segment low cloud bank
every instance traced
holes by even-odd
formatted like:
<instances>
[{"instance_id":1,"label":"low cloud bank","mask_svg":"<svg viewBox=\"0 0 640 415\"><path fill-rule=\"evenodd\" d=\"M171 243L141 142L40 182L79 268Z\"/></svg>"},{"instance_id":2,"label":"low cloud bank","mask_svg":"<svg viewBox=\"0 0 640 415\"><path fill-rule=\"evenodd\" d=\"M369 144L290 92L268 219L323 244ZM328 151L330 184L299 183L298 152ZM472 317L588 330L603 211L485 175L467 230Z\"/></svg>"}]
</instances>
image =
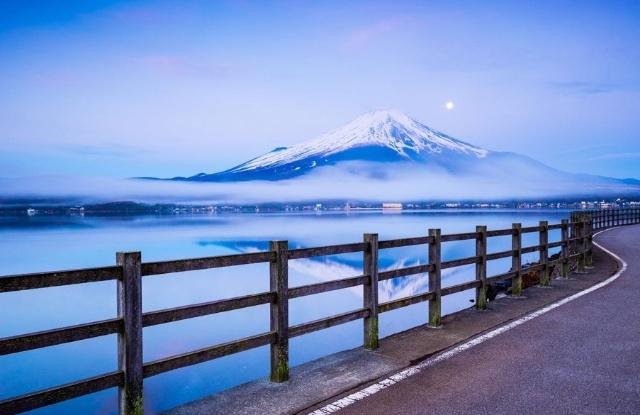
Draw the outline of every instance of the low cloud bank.
<instances>
[{"instance_id":1,"label":"low cloud bank","mask_svg":"<svg viewBox=\"0 0 640 415\"><path fill-rule=\"evenodd\" d=\"M126 200L144 203L243 204L300 202L323 200L390 201L429 200L504 200L561 197L578 197L584 195L612 196L626 194L640 194L640 186L634 186L604 178L534 171L535 169L509 169L486 166L455 175L437 167L395 164L370 164L352 163L337 167L324 167L311 174L295 179L279 181L261 181L222 183L204 183L129 179L73 177L65 176L0 179L0 199L5 201L16 200L32 200L83 203L100 203Z\"/></svg>"}]
</instances>

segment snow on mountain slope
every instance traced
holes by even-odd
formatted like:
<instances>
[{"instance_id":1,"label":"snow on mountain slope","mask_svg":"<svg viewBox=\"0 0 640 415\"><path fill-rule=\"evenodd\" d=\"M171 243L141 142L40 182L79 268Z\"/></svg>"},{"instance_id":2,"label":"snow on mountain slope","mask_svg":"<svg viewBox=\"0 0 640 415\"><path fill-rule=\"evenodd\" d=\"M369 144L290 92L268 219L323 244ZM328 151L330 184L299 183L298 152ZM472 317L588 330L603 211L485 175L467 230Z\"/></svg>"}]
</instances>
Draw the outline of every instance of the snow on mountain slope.
<instances>
[{"instance_id":1,"label":"snow on mountain slope","mask_svg":"<svg viewBox=\"0 0 640 415\"><path fill-rule=\"evenodd\" d=\"M226 173L234 173L266 168L271 168L308 159L327 158L349 150L367 147L378 147L391 150L401 158L409 159L415 159L422 154L439 154L445 152L453 152L465 156L480 158L486 157L489 151L455 139L422 124L395 110L380 110L364 114L348 124L316 139L287 148L279 148L226 171ZM311 162L310 168L316 166Z\"/></svg>"}]
</instances>

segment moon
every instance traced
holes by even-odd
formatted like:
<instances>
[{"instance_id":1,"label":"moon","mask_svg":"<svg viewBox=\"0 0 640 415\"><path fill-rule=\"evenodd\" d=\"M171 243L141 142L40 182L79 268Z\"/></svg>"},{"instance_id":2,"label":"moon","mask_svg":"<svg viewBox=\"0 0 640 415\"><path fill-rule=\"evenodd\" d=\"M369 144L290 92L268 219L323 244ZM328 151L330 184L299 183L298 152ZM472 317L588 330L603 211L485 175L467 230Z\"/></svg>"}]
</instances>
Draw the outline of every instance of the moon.
<instances>
[{"instance_id":1,"label":"moon","mask_svg":"<svg viewBox=\"0 0 640 415\"><path fill-rule=\"evenodd\" d=\"M453 101L447 101L445 104L445 108L448 110L452 110L454 107L455 106Z\"/></svg>"}]
</instances>

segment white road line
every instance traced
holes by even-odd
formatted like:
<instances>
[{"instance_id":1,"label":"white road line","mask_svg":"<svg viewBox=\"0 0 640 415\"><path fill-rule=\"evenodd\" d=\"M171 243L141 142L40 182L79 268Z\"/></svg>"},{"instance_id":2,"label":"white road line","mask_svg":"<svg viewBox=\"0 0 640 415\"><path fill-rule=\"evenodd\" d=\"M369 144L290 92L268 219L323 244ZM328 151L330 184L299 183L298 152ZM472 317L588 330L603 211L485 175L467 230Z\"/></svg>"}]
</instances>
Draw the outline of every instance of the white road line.
<instances>
[{"instance_id":1,"label":"white road line","mask_svg":"<svg viewBox=\"0 0 640 415\"><path fill-rule=\"evenodd\" d=\"M335 413L341 409L372 395L392 385L400 382L434 365L510 330L546 313L562 305L581 297L607 285L619 278L627 269L627 263L617 255L594 241L595 245L617 260L621 266L616 273L607 279L584 290L542 308L505 325L486 333L415 365L401 371L363 389L342 398L332 403L313 411L308 415L323 415ZM594 237L602 233L614 228L610 228L596 233Z\"/></svg>"}]
</instances>

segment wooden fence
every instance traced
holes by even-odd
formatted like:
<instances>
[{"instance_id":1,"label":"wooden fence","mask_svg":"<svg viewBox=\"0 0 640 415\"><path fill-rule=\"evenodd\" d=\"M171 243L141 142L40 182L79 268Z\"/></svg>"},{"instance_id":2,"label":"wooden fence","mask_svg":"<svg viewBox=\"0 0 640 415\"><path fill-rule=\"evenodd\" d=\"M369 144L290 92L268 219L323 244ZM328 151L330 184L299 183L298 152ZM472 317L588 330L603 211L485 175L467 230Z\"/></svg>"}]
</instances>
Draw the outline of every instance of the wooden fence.
<instances>
[{"instance_id":1,"label":"wooden fence","mask_svg":"<svg viewBox=\"0 0 640 415\"><path fill-rule=\"evenodd\" d=\"M288 241L271 241L269 251L169 261L141 262L141 252L117 252L115 266L0 277L0 293L111 280L117 280L117 317L111 319L0 339L0 356L112 334L118 334L118 370L101 375L0 401L0 414L12 414L34 409L114 387L119 389L120 414L141 414L143 410L143 379L169 371L269 344L271 352L271 381L282 382L289 378L288 342L291 338L363 318L363 346L374 350L378 345L378 314L422 302L428 302L428 325L436 327L441 323L441 297L471 289L476 289L476 308L486 308L487 286L501 280L511 279L513 295L520 295L522 287L522 254L540 252L540 261L526 268L527 272L536 270L541 272L541 285L549 285L549 267L560 263L563 277L569 274L569 261L577 260L578 272L590 264L592 230L614 225L640 222L640 210L575 212L571 219L554 225L542 220L537 226L524 227L516 223L510 229L488 230L486 226L477 226L475 232L442 235L439 229L430 229L427 236L379 241L377 234L365 234L362 242L300 249L288 249ZM270 263L270 290L262 293L142 313L142 277L163 274L250 264ZM156 325L254 306L270 303L270 331L158 360L144 362L142 350L143 328ZM293 287L288 285L288 260L350 253L363 252L363 274L347 278ZM318 320L290 326L288 315L289 299L356 286L363 286L363 305L358 309ZM378 302L378 282L420 273L428 273L430 291L382 303ZM428 244L428 263L384 272L378 271L378 254L380 250ZM444 242L475 240L477 254L471 257L441 261L441 247ZM472 264L476 267L475 280L441 288L441 270ZM487 238L510 235L513 249L500 252L487 253ZM511 257L512 265L510 272L487 277L487 261ZM539 244L532 246L522 247L522 235L526 233L539 233ZM548 238L549 230L561 230L561 241L549 243ZM551 262L548 255L551 248L561 248L561 255Z\"/></svg>"},{"instance_id":2,"label":"wooden fence","mask_svg":"<svg viewBox=\"0 0 640 415\"><path fill-rule=\"evenodd\" d=\"M571 213L577 218L580 214L585 215L589 215L592 219L594 230L604 229L605 228L630 224L634 224L638 223L640 215L640 207L632 207L634 208L616 209L588 210Z\"/></svg>"}]
</instances>

